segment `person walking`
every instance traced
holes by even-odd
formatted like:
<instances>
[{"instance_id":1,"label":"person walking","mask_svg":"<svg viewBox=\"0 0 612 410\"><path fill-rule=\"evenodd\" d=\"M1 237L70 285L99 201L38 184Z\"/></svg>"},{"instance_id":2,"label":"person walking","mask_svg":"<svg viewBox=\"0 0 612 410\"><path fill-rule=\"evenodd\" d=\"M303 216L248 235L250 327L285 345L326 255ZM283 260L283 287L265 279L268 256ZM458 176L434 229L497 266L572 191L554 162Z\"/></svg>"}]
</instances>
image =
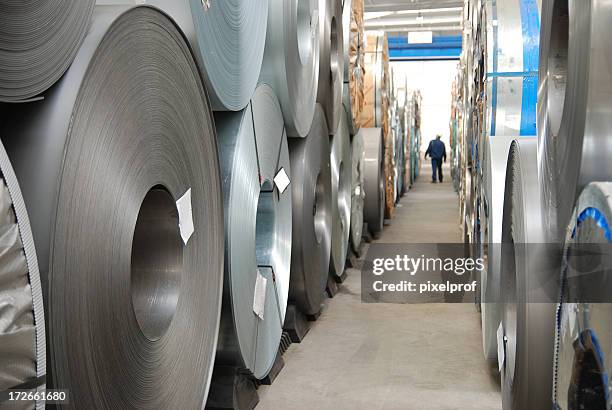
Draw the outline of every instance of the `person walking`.
<instances>
[{"instance_id":1,"label":"person walking","mask_svg":"<svg viewBox=\"0 0 612 410\"><path fill-rule=\"evenodd\" d=\"M438 174L439 182L442 183L443 181L442 166L442 160L446 163L446 154L445 145L443 141L441 141L441 136L436 134L436 139L430 141L429 145L424 156L425 160L429 154L432 164L432 183L436 183L436 174Z\"/></svg>"}]
</instances>

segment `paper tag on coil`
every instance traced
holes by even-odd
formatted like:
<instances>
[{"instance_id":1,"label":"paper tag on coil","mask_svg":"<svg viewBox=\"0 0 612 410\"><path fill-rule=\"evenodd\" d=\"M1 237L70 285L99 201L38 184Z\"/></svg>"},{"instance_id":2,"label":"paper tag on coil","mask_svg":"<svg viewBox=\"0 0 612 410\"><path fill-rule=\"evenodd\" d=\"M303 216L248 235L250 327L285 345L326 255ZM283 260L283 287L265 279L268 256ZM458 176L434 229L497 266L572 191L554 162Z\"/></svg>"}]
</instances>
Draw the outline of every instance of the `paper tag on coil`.
<instances>
[{"instance_id":1,"label":"paper tag on coil","mask_svg":"<svg viewBox=\"0 0 612 410\"><path fill-rule=\"evenodd\" d=\"M290 180L285 170L281 167L277 174L274 178L274 182L277 187L277 188L281 194L283 193L290 184Z\"/></svg>"},{"instance_id":2,"label":"paper tag on coil","mask_svg":"<svg viewBox=\"0 0 612 410\"><path fill-rule=\"evenodd\" d=\"M256 279L254 292L253 307L253 312L262 320L264 319L265 303L267 284L267 279L263 276L262 276L258 268Z\"/></svg>"},{"instance_id":3,"label":"paper tag on coil","mask_svg":"<svg viewBox=\"0 0 612 410\"><path fill-rule=\"evenodd\" d=\"M180 234L183 241L186 246L188 241L194 232L195 231L192 212L191 191L190 187L181 198L176 201L176 205L178 210L179 226Z\"/></svg>"},{"instance_id":4,"label":"paper tag on coil","mask_svg":"<svg viewBox=\"0 0 612 410\"><path fill-rule=\"evenodd\" d=\"M497 347L498 367L498 371L501 372L505 361L505 339L503 327L501 321L497 330Z\"/></svg>"},{"instance_id":5,"label":"paper tag on coil","mask_svg":"<svg viewBox=\"0 0 612 410\"><path fill-rule=\"evenodd\" d=\"M361 194L361 188L360 186L356 186L355 189L355 196L360 196Z\"/></svg>"}]
</instances>

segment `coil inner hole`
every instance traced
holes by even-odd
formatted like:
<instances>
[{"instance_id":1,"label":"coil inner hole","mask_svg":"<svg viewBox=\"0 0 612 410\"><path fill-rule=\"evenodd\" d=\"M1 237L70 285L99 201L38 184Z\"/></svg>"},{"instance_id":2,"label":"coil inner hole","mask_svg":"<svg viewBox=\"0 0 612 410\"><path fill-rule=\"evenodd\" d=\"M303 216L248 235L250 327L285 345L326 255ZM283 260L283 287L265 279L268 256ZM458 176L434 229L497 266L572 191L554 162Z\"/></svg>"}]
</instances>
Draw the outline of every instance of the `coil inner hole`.
<instances>
[{"instance_id":1,"label":"coil inner hole","mask_svg":"<svg viewBox=\"0 0 612 410\"><path fill-rule=\"evenodd\" d=\"M179 230L178 211L173 197L165 187L159 185L152 188L146 195L141 205L136 223L133 237L131 257L131 290L132 304L138 324L142 332L149 340L154 341L160 339L166 332L170 325L175 314L180 293L180 285L183 272L183 244Z\"/></svg>"}]
</instances>

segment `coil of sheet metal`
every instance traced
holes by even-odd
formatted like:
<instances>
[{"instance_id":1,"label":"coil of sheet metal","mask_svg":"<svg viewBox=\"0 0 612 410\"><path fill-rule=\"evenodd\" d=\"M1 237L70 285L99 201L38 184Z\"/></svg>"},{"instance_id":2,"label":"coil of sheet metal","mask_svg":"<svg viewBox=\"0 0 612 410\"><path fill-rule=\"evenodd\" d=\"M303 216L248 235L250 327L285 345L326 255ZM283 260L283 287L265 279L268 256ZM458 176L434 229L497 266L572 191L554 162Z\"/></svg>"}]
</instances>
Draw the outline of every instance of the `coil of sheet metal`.
<instances>
[{"instance_id":1,"label":"coil of sheet metal","mask_svg":"<svg viewBox=\"0 0 612 410\"><path fill-rule=\"evenodd\" d=\"M70 406L76 408L176 407L194 408L203 406L208 390L217 341L223 272L223 212L214 124L198 68L186 41L171 20L151 7L97 6L91 29L70 68L42 101L26 104L6 104L1 107L0 133L19 180L32 225L46 304L51 387L70 389Z\"/></svg>"},{"instance_id":2,"label":"coil of sheet metal","mask_svg":"<svg viewBox=\"0 0 612 410\"><path fill-rule=\"evenodd\" d=\"M500 286L501 290L502 312L501 330L498 336L503 347L502 357L497 358L501 364L502 386L502 404L504 409L537 409L550 407L554 332L554 301L559 293L546 286L559 277L555 255L543 244L545 235L541 227L541 209L536 157L537 153L537 142L533 139L525 139L511 143L507 166L501 239L502 246Z\"/></svg>"},{"instance_id":3,"label":"coil of sheet metal","mask_svg":"<svg viewBox=\"0 0 612 410\"><path fill-rule=\"evenodd\" d=\"M342 22L342 0L319 0L319 49L320 53L317 101L323 108L326 116L328 129L331 134L335 133L338 126L343 109L342 104L342 99L344 76L344 46Z\"/></svg>"},{"instance_id":4,"label":"coil of sheet metal","mask_svg":"<svg viewBox=\"0 0 612 410\"><path fill-rule=\"evenodd\" d=\"M294 137L305 137L308 133L313 118L316 101L319 76L320 53L319 30L319 0L269 0L268 25L266 36L266 45L261 75L261 81L270 84L278 96L283 112L288 135Z\"/></svg>"},{"instance_id":5,"label":"coil of sheet metal","mask_svg":"<svg viewBox=\"0 0 612 410\"><path fill-rule=\"evenodd\" d=\"M364 223L367 223L368 230L372 236L377 237L382 233L384 218L385 197L384 160L382 128L364 128L362 127L360 131L363 137L364 151L364 191L365 195L364 206Z\"/></svg>"},{"instance_id":6,"label":"coil of sheet metal","mask_svg":"<svg viewBox=\"0 0 612 410\"><path fill-rule=\"evenodd\" d=\"M344 108L336 134L331 136L331 153L330 157L331 169L331 209L332 215L330 273L332 277L339 278L343 275L348 248L350 230L351 208L352 156L348 120L349 113Z\"/></svg>"},{"instance_id":7,"label":"coil of sheet metal","mask_svg":"<svg viewBox=\"0 0 612 410\"><path fill-rule=\"evenodd\" d=\"M3 308L0 313L0 377L0 403L7 399L3 394L9 389L16 388L25 383L30 383L40 390L45 388L46 364L46 341L43 299L37 260L29 219L18 182L4 147L0 143L0 170L1 174L0 193L0 236L2 245L0 255L0 304ZM37 408L44 408L44 401L40 400L35 403ZM21 404L31 408L35 405L33 400Z\"/></svg>"},{"instance_id":8,"label":"coil of sheet metal","mask_svg":"<svg viewBox=\"0 0 612 410\"><path fill-rule=\"evenodd\" d=\"M487 14L486 25L487 35L486 42L487 52L486 56L488 73L486 73L487 91L486 109L487 135L520 135L527 136L536 134L536 107L538 87L538 70L540 21L540 6L536 0L503 0L503 1L486 1Z\"/></svg>"},{"instance_id":9,"label":"coil of sheet metal","mask_svg":"<svg viewBox=\"0 0 612 410\"><path fill-rule=\"evenodd\" d=\"M609 62L612 57L612 48L606 36L600 34L608 31L612 18L612 6L604 2L585 1L579 2L546 1L543 5L538 116L538 135L540 158L539 170L542 175L543 204L545 209L544 222L550 234L550 240L562 241L574 203L584 186L592 181L606 181L612 179L612 165L610 158L609 130L612 125L612 120L609 115L612 99L612 80L609 75Z\"/></svg>"},{"instance_id":10,"label":"coil of sheet metal","mask_svg":"<svg viewBox=\"0 0 612 410\"><path fill-rule=\"evenodd\" d=\"M88 30L95 0L71 0L67 1L51 0L34 2L15 2L5 1L0 7L0 80L0 101L16 101L27 100L38 96L55 83L70 66Z\"/></svg>"},{"instance_id":11,"label":"coil of sheet metal","mask_svg":"<svg viewBox=\"0 0 612 410\"><path fill-rule=\"evenodd\" d=\"M351 193L351 208L350 231L350 243L352 251L358 256L360 255L360 246L362 241L364 214L364 201L365 193L364 186L365 164L365 159L363 135L361 130L352 138L351 145L352 156L351 163L352 174Z\"/></svg>"},{"instance_id":12,"label":"coil of sheet metal","mask_svg":"<svg viewBox=\"0 0 612 410\"><path fill-rule=\"evenodd\" d=\"M499 301L500 295L500 280L501 238L507 158L512 141L522 137L508 136L485 137L482 151L483 157L482 167L483 171L481 185L482 183L480 222L482 233L481 249L479 253L486 261L486 269L481 272L480 277L482 331L484 354L486 359L495 360L497 356L496 332L501 318Z\"/></svg>"},{"instance_id":13,"label":"coil of sheet metal","mask_svg":"<svg viewBox=\"0 0 612 410\"><path fill-rule=\"evenodd\" d=\"M555 350L555 369L553 373L553 397L554 405L561 409L604 409L609 407L608 375L612 365L612 330L610 326L610 317L612 317L612 304L609 297L611 284L609 277L612 264L610 220L612 222L612 182L594 182L587 185L577 201L567 230L561 276L561 294L557 311Z\"/></svg>"},{"instance_id":14,"label":"coil of sheet metal","mask_svg":"<svg viewBox=\"0 0 612 410\"><path fill-rule=\"evenodd\" d=\"M343 26L344 56L344 71L343 102L349 114L349 131L351 135L355 135L359 128L359 122L364 103L364 78L365 74L364 61L365 48L364 39L364 0L343 0L342 22Z\"/></svg>"},{"instance_id":15,"label":"coil of sheet metal","mask_svg":"<svg viewBox=\"0 0 612 410\"><path fill-rule=\"evenodd\" d=\"M221 333L217 350L216 364L236 365L249 370L258 380L267 375L274 362L281 336L288 294L291 251L291 193L286 182L290 179L289 154L280 106L272 89L266 85L260 85L256 90L250 104L240 112L215 112L224 197L225 221L225 266L224 299L221 320Z\"/></svg>"},{"instance_id":16,"label":"coil of sheet metal","mask_svg":"<svg viewBox=\"0 0 612 410\"><path fill-rule=\"evenodd\" d=\"M331 246L332 207L331 198L331 176L329 134L323 109L318 103L309 135L304 139L289 139L289 145L292 181L292 199L293 207L292 216L293 222L292 231L291 272L289 295L289 300L295 303L299 310L306 315L317 315L320 311L328 276Z\"/></svg>"},{"instance_id":17,"label":"coil of sheet metal","mask_svg":"<svg viewBox=\"0 0 612 410\"><path fill-rule=\"evenodd\" d=\"M265 44L268 18L268 0L257 1L245 0L225 0L221 1L207 0L96 0L97 4L103 5L124 4L145 4L157 7L175 21L188 40L202 72L209 98L214 110L226 110L235 111L243 109L248 103L257 85L261 70Z\"/></svg>"}]
</instances>

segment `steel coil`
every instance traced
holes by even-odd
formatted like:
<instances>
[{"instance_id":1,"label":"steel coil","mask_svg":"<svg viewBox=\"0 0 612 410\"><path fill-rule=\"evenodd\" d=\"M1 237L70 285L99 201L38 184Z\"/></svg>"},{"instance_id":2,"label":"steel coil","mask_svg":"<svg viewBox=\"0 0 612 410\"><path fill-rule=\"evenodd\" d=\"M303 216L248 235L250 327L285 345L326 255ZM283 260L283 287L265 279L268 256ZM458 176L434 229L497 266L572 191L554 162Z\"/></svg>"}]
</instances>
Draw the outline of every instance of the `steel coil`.
<instances>
[{"instance_id":1,"label":"steel coil","mask_svg":"<svg viewBox=\"0 0 612 410\"><path fill-rule=\"evenodd\" d=\"M604 2L587 1L578 2L546 1L543 6L540 70L538 125L538 135L543 198L545 210L544 223L552 241L562 241L576 199L583 188L591 181L604 181L612 179L612 164L610 160L612 145L608 131L612 125L610 114L612 95L612 80L609 75L609 62L612 57L612 49L606 36L601 34L608 31L612 20L612 5Z\"/></svg>"},{"instance_id":2,"label":"steel coil","mask_svg":"<svg viewBox=\"0 0 612 410\"><path fill-rule=\"evenodd\" d=\"M0 236L2 245L0 255L0 307L0 346L0 403L6 399L3 394L7 390L38 379L34 384L41 390L45 388L46 364L46 341L43 298L36 254L28 215L17 179L4 147L0 143ZM44 408L44 401L40 400L35 403L37 408ZM33 407L35 401L21 403L25 407Z\"/></svg>"},{"instance_id":3,"label":"steel coil","mask_svg":"<svg viewBox=\"0 0 612 410\"><path fill-rule=\"evenodd\" d=\"M342 11L343 36L344 46L344 71L343 102L349 114L349 131L351 135L355 135L359 128L359 122L364 102L364 78L365 74L364 59L365 50L364 37L364 0L343 0Z\"/></svg>"},{"instance_id":4,"label":"steel coil","mask_svg":"<svg viewBox=\"0 0 612 410\"><path fill-rule=\"evenodd\" d=\"M607 409L610 403L608 382L609 372L612 367L612 329L610 325L612 314L612 303L609 303L611 255L609 252L612 241L610 226L612 219L612 182L596 182L588 184L578 199L567 230L565 251L561 273L562 290L557 311L555 351L555 365L553 385L554 404L560 409ZM602 299L593 290L603 293Z\"/></svg>"},{"instance_id":5,"label":"steel coil","mask_svg":"<svg viewBox=\"0 0 612 410\"><path fill-rule=\"evenodd\" d=\"M0 4L0 73L0 101L17 101L30 99L38 96L49 88L61 77L71 64L89 28L95 0L44 0L33 2L17 2L5 1Z\"/></svg>"},{"instance_id":6,"label":"steel coil","mask_svg":"<svg viewBox=\"0 0 612 410\"><path fill-rule=\"evenodd\" d=\"M224 299L221 320L221 326L216 363L234 365L248 369L255 377L260 379L267 375L274 362L280 341L288 296L291 250L291 191L276 177L290 178L289 155L281 110L273 91L268 85L259 85L249 105L240 112L217 112L214 117L218 135L225 213L225 268ZM265 285L258 287L258 281Z\"/></svg>"},{"instance_id":7,"label":"steel coil","mask_svg":"<svg viewBox=\"0 0 612 410\"><path fill-rule=\"evenodd\" d=\"M351 186L351 207L350 230L350 243L352 251L358 256L360 253L360 246L362 241L364 214L364 205L365 191L364 186L365 164L365 158L363 134L361 130L352 138L351 145L351 168L352 170L351 175L352 179Z\"/></svg>"},{"instance_id":8,"label":"steel coil","mask_svg":"<svg viewBox=\"0 0 612 410\"><path fill-rule=\"evenodd\" d=\"M312 126L306 139L289 139L289 145L292 181L292 200L293 204L292 221L291 275L289 293L289 300L294 303L301 312L308 315L315 315L320 312L328 276L331 247L331 235L332 215L330 155L329 135L324 112L320 104L317 104Z\"/></svg>"},{"instance_id":9,"label":"steel coil","mask_svg":"<svg viewBox=\"0 0 612 410\"><path fill-rule=\"evenodd\" d=\"M339 125L335 134L331 136L330 156L331 172L331 210L332 214L331 243L330 274L337 277L343 276L348 247L350 230L351 208L352 156L348 120L348 114L343 107L343 115L341 116Z\"/></svg>"},{"instance_id":10,"label":"steel coil","mask_svg":"<svg viewBox=\"0 0 612 410\"><path fill-rule=\"evenodd\" d=\"M243 109L249 102L258 83L264 54L268 16L268 0L254 1L248 0L96 0L97 4L103 5L124 4L148 4L160 9L175 21L188 40L202 72L209 98L214 110L224 110L237 111Z\"/></svg>"},{"instance_id":11,"label":"steel coil","mask_svg":"<svg viewBox=\"0 0 612 410\"><path fill-rule=\"evenodd\" d=\"M482 182L480 221L482 236L480 255L486 260L485 269L481 272L480 281L481 319L484 354L486 359L495 360L497 356L496 345L496 333L500 320L500 307L498 303L500 296L500 276L501 242L503 207L507 159L512 141L521 137L509 136L497 136L484 138L482 170Z\"/></svg>"},{"instance_id":12,"label":"steel coil","mask_svg":"<svg viewBox=\"0 0 612 410\"><path fill-rule=\"evenodd\" d=\"M305 137L308 133L314 115L319 77L319 12L319 0L269 0L268 25L266 36L266 44L261 75L261 81L270 84L275 91L279 99L284 117L288 135L294 137Z\"/></svg>"},{"instance_id":13,"label":"steel coil","mask_svg":"<svg viewBox=\"0 0 612 410\"><path fill-rule=\"evenodd\" d=\"M15 169L30 216L45 296L51 387L69 389L71 408L202 408L207 396L217 341L223 274L223 210L216 143L213 121L201 77L186 41L171 20L151 7L96 7L92 27L69 70L40 102L1 106L0 133Z\"/></svg>"},{"instance_id":14,"label":"steel coil","mask_svg":"<svg viewBox=\"0 0 612 410\"><path fill-rule=\"evenodd\" d=\"M368 229L371 235L376 237L379 236L383 229L384 218L385 196L384 164L383 159L383 137L381 128L362 128L360 132L362 132L364 148L364 191L365 195L364 204L364 222L367 223Z\"/></svg>"},{"instance_id":15,"label":"steel coil","mask_svg":"<svg viewBox=\"0 0 612 410\"><path fill-rule=\"evenodd\" d=\"M320 54L317 102L321 104L325 112L329 134L334 134L338 126L343 109L342 104L342 99L344 75L344 63L342 17L342 0L319 0L319 50Z\"/></svg>"},{"instance_id":16,"label":"steel coil","mask_svg":"<svg viewBox=\"0 0 612 410\"><path fill-rule=\"evenodd\" d=\"M536 107L538 87L538 67L540 24L540 6L536 0L500 0L486 2L487 12L487 37L486 41L487 53L487 97L486 115L487 135L495 136L511 135L532 136L536 134Z\"/></svg>"},{"instance_id":17,"label":"steel coil","mask_svg":"<svg viewBox=\"0 0 612 410\"><path fill-rule=\"evenodd\" d=\"M554 329L554 303L544 303L556 297L548 295L542 285L553 270L553 259L541 245L544 241L544 235L540 225L541 217L541 207L536 157L537 153L537 142L533 139L512 142L510 149L507 166L501 239L503 245L501 259L501 276L500 280L502 309L501 334L497 335L505 340L497 342L504 346L503 357L497 358L502 364L502 404L504 409L539 409L550 408L552 391L551 387Z\"/></svg>"}]
</instances>

